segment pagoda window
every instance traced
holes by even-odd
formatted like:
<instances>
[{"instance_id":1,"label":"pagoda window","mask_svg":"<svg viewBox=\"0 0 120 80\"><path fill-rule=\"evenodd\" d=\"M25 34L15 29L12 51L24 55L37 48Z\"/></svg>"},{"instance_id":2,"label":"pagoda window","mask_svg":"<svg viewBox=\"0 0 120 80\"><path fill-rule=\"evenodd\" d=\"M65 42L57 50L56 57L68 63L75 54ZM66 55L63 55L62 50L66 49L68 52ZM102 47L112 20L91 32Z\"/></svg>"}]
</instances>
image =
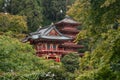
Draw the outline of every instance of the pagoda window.
<instances>
[{"instance_id":1,"label":"pagoda window","mask_svg":"<svg viewBox=\"0 0 120 80\"><path fill-rule=\"evenodd\" d=\"M56 50L56 44L53 44L53 50Z\"/></svg>"},{"instance_id":2,"label":"pagoda window","mask_svg":"<svg viewBox=\"0 0 120 80\"><path fill-rule=\"evenodd\" d=\"M38 44L37 48L38 52L40 50L40 46Z\"/></svg>"},{"instance_id":3,"label":"pagoda window","mask_svg":"<svg viewBox=\"0 0 120 80\"><path fill-rule=\"evenodd\" d=\"M43 44L42 47L44 51L46 48L46 44Z\"/></svg>"},{"instance_id":4,"label":"pagoda window","mask_svg":"<svg viewBox=\"0 0 120 80\"><path fill-rule=\"evenodd\" d=\"M38 51L38 46L37 44L35 49Z\"/></svg>"},{"instance_id":5,"label":"pagoda window","mask_svg":"<svg viewBox=\"0 0 120 80\"><path fill-rule=\"evenodd\" d=\"M37 45L37 51L41 50L41 45Z\"/></svg>"},{"instance_id":6,"label":"pagoda window","mask_svg":"<svg viewBox=\"0 0 120 80\"><path fill-rule=\"evenodd\" d=\"M47 44L47 50L50 50L50 44Z\"/></svg>"}]
</instances>

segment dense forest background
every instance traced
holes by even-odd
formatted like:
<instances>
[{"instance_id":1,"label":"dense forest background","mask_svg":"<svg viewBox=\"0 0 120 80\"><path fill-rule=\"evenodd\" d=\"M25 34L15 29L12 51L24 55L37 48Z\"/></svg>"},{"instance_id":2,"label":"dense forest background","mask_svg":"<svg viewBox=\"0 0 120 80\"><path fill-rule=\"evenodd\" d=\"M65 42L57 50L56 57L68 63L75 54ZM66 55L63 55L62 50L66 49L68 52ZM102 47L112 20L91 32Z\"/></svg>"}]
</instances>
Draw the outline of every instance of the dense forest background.
<instances>
[{"instance_id":1,"label":"dense forest background","mask_svg":"<svg viewBox=\"0 0 120 80\"><path fill-rule=\"evenodd\" d=\"M6 13L8 13L14 15L25 16L27 21L28 30L29 32L34 31L40 26L48 25L49 24L53 22L55 22L63 18L64 18L65 15L69 5L70 5L75 1L73 0L1 0L0 3L0 11Z\"/></svg>"},{"instance_id":2,"label":"dense forest background","mask_svg":"<svg viewBox=\"0 0 120 80\"><path fill-rule=\"evenodd\" d=\"M0 0L0 80L120 80L120 0ZM80 43L81 40L84 40L88 47L87 51L85 51L85 55L81 58L77 55L72 53L65 56L60 63L57 63L51 60L45 60L42 58L38 58L35 54L35 50L34 52L33 46L29 45L29 43L21 43L20 40L25 37L26 33L32 32L34 31L39 27L47 25L51 23L51 22L55 22L61 20L66 14L72 17L76 20L80 22L82 24L82 28L78 35L77 34L76 43Z\"/></svg>"}]
</instances>

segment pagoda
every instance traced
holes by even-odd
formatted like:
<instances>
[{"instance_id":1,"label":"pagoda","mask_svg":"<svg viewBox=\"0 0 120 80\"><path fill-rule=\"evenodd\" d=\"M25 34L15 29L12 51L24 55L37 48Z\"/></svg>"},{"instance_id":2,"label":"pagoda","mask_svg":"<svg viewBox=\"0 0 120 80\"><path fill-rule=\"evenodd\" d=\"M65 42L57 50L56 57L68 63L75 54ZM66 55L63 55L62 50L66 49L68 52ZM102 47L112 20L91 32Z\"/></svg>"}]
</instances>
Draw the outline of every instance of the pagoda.
<instances>
[{"instance_id":1,"label":"pagoda","mask_svg":"<svg viewBox=\"0 0 120 80\"><path fill-rule=\"evenodd\" d=\"M47 59L52 59L58 62L60 62L61 57L62 57L67 54L72 53L79 53L78 50L84 46L76 44L75 45L74 41L76 37L76 36L79 32L79 30L77 28L80 24L68 16L67 15L64 19L54 24L52 24L48 26L41 28L40 28L36 31L28 34L28 36L26 36L26 38L21 41L24 42L30 42L31 45L34 45L34 47L36 51L36 55L40 57L43 57ZM81 53L80 56L83 56Z\"/></svg>"},{"instance_id":2,"label":"pagoda","mask_svg":"<svg viewBox=\"0 0 120 80\"><path fill-rule=\"evenodd\" d=\"M63 48L65 48L63 49L69 53L74 52L74 53L78 53L78 51L79 49L85 47L82 45L75 44L74 40L75 40L76 37L79 32L80 31L76 28L80 25L79 23L68 16L67 15L64 19L54 24L56 25L58 30L63 34L66 36L71 37L69 38L73 38L72 39L66 42L63 42L65 43L60 46ZM83 56L83 53L79 53L80 56Z\"/></svg>"},{"instance_id":3,"label":"pagoda","mask_svg":"<svg viewBox=\"0 0 120 80\"><path fill-rule=\"evenodd\" d=\"M22 40L22 42L26 42L29 41L31 45L34 45L36 51L36 55L40 57L43 57L47 59L52 59L58 62L59 62L62 55L68 53L68 52L63 49L65 48L60 46L60 45L70 40L71 40L71 38L64 35L57 30L55 24L54 26L53 24L46 27L40 28L35 32L29 34L26 38Z\"/></svg>"}]
</instances>

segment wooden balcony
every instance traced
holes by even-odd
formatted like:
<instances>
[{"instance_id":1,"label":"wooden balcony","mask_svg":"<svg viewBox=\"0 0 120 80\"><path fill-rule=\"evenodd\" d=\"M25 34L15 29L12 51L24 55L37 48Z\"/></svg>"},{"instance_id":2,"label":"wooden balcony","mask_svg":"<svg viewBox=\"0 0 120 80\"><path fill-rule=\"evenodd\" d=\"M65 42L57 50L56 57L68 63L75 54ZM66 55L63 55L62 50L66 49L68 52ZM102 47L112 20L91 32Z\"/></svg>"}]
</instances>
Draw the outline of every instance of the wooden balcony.
<instances>
[{"instance_id":1,"label":"wooden balcony","mask_svg":"<svg viewBox=\"0 0 120 80\"><path fill-rule=\"evenodd\" d=\"M43 53L60 53L65 54L72 53L72 52L76 53L78 52L72 51L68 50L70 51L66 50L68 51L62 50L38 50L35 52L40 53L38 52Z\"/></svg>"}]
</instances>

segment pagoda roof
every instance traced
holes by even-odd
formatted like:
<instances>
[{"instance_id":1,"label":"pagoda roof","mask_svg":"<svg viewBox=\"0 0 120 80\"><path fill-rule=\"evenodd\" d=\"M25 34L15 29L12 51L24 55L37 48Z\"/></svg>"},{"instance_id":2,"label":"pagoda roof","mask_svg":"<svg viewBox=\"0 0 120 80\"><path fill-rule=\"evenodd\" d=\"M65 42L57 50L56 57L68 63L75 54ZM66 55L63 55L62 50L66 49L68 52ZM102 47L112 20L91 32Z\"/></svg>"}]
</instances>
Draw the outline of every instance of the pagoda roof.
<instances>
[{"instance_id":1,"label":"pagoda roof","mask_svg":"<svg viewBox=\"0 0 120 80\"><path fill-rule=\"evenodd\" d=\"M71 40L71 38L67 36L64 35L57 30L55 24L54 26L53 24L42 28L40 28L35 32L29 33L27 37L26 38L22 40L22 42L26 42L30 39L34 40L38 39L42 39L53 40ZM55 30L56 31L58 35L49 35L49 33L53 30Z\"/></svg>"},{"instance_id":2,"label":"pagoda roof","mask_svg":"<svg viewBox=\"0 0 120 80\"><path fill-rule=\"evenodd\" d=\"M64 44L60 46L62 47L66 47L69 48L67 47L74 48L83 48L85 46L81 45L75 45L77 44L72 45L68 44Z\"/></svg>"},{"instance_id":3,"label":"pagoda roof","mask_svg":"<svg viewBox=\"0 0 120 80\"><path fill-rule=\"evenodd\" d=\"M80 23L76 21L67 15L66 16L66 17L62 20L54 24L57 25L68 24L75 25L79 25Z\"/></svg>"},{"instance_id":4,"label":"pagoda roof","mask_svg":"<svg viewBox=\"0 0 120 80\"><path fill-rule=\"evenodd\" d=\"M79 33L80 30L76 30L70 29L61 29L61 31L68 32L72 32Z\"/></svg>"},{"instance_id":5,"label":"pagoda roof","mask_svg":"<svg viewBox=\"0 0 120 80\"><path fill-rule=\"evenodd\" d=\"M62 45L60 46L65 47L72 47L79 48L83 48L85 46L76 44L73 42L66 42Z\"/></svg>"}]
</instances>

